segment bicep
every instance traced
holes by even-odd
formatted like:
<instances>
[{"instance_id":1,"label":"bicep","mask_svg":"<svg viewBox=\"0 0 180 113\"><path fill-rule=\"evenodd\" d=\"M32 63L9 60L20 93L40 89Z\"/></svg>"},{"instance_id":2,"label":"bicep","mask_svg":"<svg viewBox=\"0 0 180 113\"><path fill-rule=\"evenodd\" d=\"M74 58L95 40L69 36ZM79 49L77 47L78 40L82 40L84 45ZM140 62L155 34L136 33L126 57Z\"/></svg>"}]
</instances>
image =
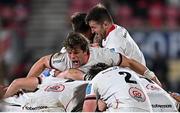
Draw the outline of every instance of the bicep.
<instances>
[{"instance_id":1,"label":"bicep","mask_svg":"<svg viewBox=\"0 0 180 113\"><path fill-rule=\"evenodd\" d=\"M44 64L47 68L51 68L50 63L50 59L52 55L48 55L44 57L43 62Z\"/></svg>"},{"instance_id":2,"label":"bicep","mask_svg":"<svg viewBox=\"0 0 180 113\"><path fill-rule=\"evenodd\" d=\"M49 62L48 58L49 60L50 56L51 55L46 55L48 56L41 57L31 68L27 76L28 77L35 76L39 76L40 73L46 68L50 68L48 61Z\"/></svg>"}]
</instances>

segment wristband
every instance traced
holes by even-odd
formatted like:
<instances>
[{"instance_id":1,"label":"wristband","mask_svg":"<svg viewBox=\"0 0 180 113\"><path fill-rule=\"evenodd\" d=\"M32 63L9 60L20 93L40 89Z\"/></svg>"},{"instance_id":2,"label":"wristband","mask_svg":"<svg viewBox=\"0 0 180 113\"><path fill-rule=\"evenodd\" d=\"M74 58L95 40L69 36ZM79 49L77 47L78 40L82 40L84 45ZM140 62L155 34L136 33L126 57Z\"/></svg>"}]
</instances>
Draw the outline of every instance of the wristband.
<instances>
[{"instance_id":1,"label":"wristband","mask_svg":"<svg viewBox=\"0 0 180 113\"><path fill-rule=\"evenodd\" d=\"M151 79L155 77L156 77L154 73L148 69L143 73L145 74L143 74L146 78Z\"/></svg>"}]
</instances>

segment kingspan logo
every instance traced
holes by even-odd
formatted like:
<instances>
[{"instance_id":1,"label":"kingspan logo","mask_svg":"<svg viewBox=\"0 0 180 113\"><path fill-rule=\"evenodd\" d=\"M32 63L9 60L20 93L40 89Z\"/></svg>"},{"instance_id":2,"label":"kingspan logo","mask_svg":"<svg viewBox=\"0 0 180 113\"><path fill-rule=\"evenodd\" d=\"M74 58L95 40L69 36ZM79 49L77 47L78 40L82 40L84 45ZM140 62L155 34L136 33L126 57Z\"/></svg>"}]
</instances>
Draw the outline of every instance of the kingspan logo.
<instances>
[{"instance_id":1,"label":"kingspan logo","mask_svg":"<svg viewBox=\"0 0 180 113\"><path fill-rule=\"evenodd\" d=\"M161 105L159 104L152 104L152 107L155 108L172 108L172 105L168 104Z\"/></svg>"},{"instance_id":2,"label":"kingspan logo","mask_svg":"<svg viewBox=\"0 0 180 113\"><path fill-rule=\"evenodd\" d=\"M32 110L36 110L47 109L49 107L45 106L37 106L35 107L25 106L21 109Z\"/></svg>"}]
</instances>

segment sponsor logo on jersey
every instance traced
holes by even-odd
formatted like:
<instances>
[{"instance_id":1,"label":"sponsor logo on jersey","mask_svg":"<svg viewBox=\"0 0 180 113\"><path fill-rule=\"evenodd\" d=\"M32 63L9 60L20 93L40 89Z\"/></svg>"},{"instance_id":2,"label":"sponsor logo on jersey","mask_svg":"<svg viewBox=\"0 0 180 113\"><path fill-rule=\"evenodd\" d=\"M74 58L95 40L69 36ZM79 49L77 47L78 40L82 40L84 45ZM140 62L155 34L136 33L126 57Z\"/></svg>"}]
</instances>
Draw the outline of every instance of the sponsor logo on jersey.
<instances>
[{"instance_id":1,"label":"sponsor logo on jersey","mask_svg":"<svg viewBox=\"0 0 180 113\"><path fill-rule=\"evenodd\" d=\"M127 31L126 31L123 36L125 39L127 36Z\"/></svg>"},{"instance_id":2,"label":"sponsor logo on jersey","mask_svg":"<svg viewBox=\"0 0 180 113\"><path fill-rule=\"evenodd\" d=\"M86 88L86 95L87 95L91 94L92 84L88 84Z\"/></svg>"},{"instance_id":3,"label":"sponsor logo on jersey","mask_svg":"<svg viewBox=\"0 0 180 113\"><path fill-rule=\"evenodd\" d=\"M115 48L111 48L110 50L111 52L115 52Z\"/></svg>"},{"instance_id":4,"label":"sponsor logo on jersey","mask_svg":"<svg viewBox=\"0 0 180 113\"><path fill-rule=\"evenodd\" d=\"M49 107L45 106L39 106L33 107L27 106L23 106L22 109L31 110L36 110L47 109Z\"/></svg>"},{"instance_id":5,"label":"sponsor logo on jersey","mask_svg":"<svg viewBox=\"0 0 180 113\"><path fill-rule=\"evenodd\" d=\"M130 96L139 102L144 102L146 99L146 97L142 90L139 89L135 87L131 87L129 90L129 92Z\"/></svg>"},{"instance_id":6,"label":"sponsor logo on jersey","mask_svg":"<svg viewBox=\"0 0 180 113\"><path fill-rule=\"evenodd\" d=\"M65 61L64 57L63 59L54 60L53 63L53 64L58 63L64 62Z\"/></svg>"},{"instance_id":7,"label":"sponsor logo on jersey","mask_svg":"<svg viewBox=\"0 0 180 113\"><path fill-rule=\"evenodd\" d=\"M65 55L60 52L57 53L56 52L53 56L54 60L55 59L59 57Z\"/></svg>"},{"instance_id":8,"label":"sponsor logo on jersey","mask_svg":"<svg viewBox=\"0 0 180 113\"><path fill-rule=\"evenodd\" d=\"M62 92L64 90L65 86L62 84L57 84L55 85L47 86L44 91L51 92Z\"/></svg>"},{"instance_id":9,"label":"sponsor logo on jersey","mask_svg":"<svg viewBox=\"0 0 180 113\"><path fill-rule=\"evenodd\" d=\"M152 84L149 84L145 87L149 90L161 90L159 88Z\"/></svg>"},{"instance_id":10,"label":"sponsor logo on jersey","mask_svg":"<svg viewBox=\"0 0 180 113\"><path fill-rule=\"evenodd\" d=\"M152 107L155 108L172 108L172 105L168 104L163 105L157 104L152 104Z\"/></svg>"}]
</instances>

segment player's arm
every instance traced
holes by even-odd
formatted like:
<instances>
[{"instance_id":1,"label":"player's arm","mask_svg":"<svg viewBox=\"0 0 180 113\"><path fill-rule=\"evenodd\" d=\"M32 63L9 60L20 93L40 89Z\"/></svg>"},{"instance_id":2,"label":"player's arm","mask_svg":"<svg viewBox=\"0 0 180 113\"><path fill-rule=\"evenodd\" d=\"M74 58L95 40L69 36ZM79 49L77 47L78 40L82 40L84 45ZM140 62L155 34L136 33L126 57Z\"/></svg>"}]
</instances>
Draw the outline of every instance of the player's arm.
<instances>
[{"instance_id":1,"label":"player's arm","mask_svg":"<svg viewBox=\"0 0 180 113\"><path fill-rule=\"evenodd\" d=\"M119 66L124 67L128 67L134 71L141 75L143 75L147 78L152 80L158 84L158 85L162 86L160 82L153 72L151 71L146 67L140 63L139 63L136 61L132 59L128 58L125 56L120 54L120 61Z\"/></svg>"},{"instance_id":2,"label":"player's arm","mask_svg":"<svg viewBox=\"0 0 180 113\"><path fill-rule=\"evenodd\" d=\"M36 89L38 84L42 82L41 81L40 78L34 77L31 77L27 78L20 78L16 79L9 85L5 94L4 97L5 98L15 95L20 89L22 89L30 91L34 91Z\"/></svg>"},{"instance_id":3,"label":"player's arm","mask_svg":"<svg viewBox=\"0 0 180 113\"><path fill-rule=\"evenodd\" d=\"M83 110L81 111L86 112L95 112L97 107L97 104L96 95L93 90L92 84L91 83L87 85L89 86L86 87L86 94L83 106Z\"/></svg>"},{"instance_id":4,"label":"player's arm","mask_svg":"<svg viewBox=\"0 0 180 113\"><path fill-rule=\"evenodd\" d=\"M98 99L98 105L96 111L102 112L106 110L107 108L107 107L106 103L102 100Z\"/></svg>"},{"instance_id":5,"label":"player's arm","mask_svg":"<svg viewBox=\"0 0 180 113\"><path fill-rule=\"evenodd\" d=\"M97 104L96 97L88 97L90 98L86 98L83 105L83 112L95 112L96 110Z\"/></svg>"},{"instance_id":6,"label":"player's arm","mask_svg":"<svg viewBox=\"0 0 180 113\"><path fill-rule=\"evenodd\" d=\"M45 68L50 68L49 62L50 62L51 55L46 55L48 56L41 57L31 68L27 76L28 77L38 77L42 72Z\"/></svg>"}]
</instances>

